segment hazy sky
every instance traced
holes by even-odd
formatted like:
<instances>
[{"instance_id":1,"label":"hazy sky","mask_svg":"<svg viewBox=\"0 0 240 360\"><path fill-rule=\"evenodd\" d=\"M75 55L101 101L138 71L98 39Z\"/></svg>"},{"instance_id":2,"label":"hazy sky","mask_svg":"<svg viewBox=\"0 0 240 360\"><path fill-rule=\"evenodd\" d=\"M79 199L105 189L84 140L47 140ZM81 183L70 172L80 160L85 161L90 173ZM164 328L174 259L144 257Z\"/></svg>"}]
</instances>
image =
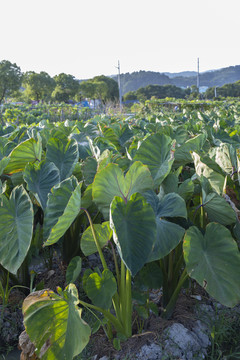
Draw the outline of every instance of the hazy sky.
<instances>
[{"instance_id":1,"label":"hazy sky","mask_svg":"<svg viewBox=\"0 0 240 360\"><path fill-rule=\"evenodd\" d=\"M232 65L240 65L240 29L239 20L240 0L114 0L0 0L0 61L9 60L20 66L22 71L46 71L52 76L63 72L71 74L80 79L89 78L99 74L109 75L117 72L116 66L119 59L122 73L143 70L149 70L163 72L174 72L197 69L197 57L200 57L200 71L225 67Z\"/></svg>"}]
</instances>

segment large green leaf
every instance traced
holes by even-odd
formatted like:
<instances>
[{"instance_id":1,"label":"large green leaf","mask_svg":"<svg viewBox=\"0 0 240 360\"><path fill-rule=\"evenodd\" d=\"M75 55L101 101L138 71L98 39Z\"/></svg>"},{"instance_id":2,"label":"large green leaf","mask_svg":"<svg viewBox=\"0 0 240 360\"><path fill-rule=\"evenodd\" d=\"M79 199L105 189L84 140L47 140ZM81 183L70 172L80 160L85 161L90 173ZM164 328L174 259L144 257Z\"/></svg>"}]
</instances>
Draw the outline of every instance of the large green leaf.
<instances>
[{"instance_id":1,"label":"large green leaf","mask_svg":"<svg viewBox=\"0 0 240 360\"><path fill-rule=\"evenodd\" d=\"M81 133L79 134L72 134L71 138L75 139L77 142L78 146L79 158L84 160L88 157L92 155L90 148L88 139L85 133Z\"/></svg>"},{"instance_id":2,"label":"large green leaf","mask_svg":"<svg viewBox=\"0 0 240 360\"><path fill-rule=\"evenodd\" d=\"M192 151L198 152L202 150L203 146L206 141L207 137L207 134L203 133L205 134L200 134L190 139L184 143L179 147L176 147L176 150L174 155L175 159L174 164L177 167L187 164L192 162L192 158L191 153Z\"/></svg>"},{"instance_id":3,"label":"large green leaf","mask_svg":"<svg viewBox=\"0 0 240 360\"><path fill-rule=\"evenodd\" d=\"M217 222L223 225L228 225L232 224L236 222L236 214L232 207L230 206L224 198L217 194L212 192L207 195L203 200L204 209L206 210L209 220L213 222Z\"/></svg>"},{"instance_id":4,"label":"large green leaf","mask_svg":"<svg viewBox=\"0 0 240 360\"><path fill-rule=\"evenodd\" d=\"M66 282L67 284L74 283L77 279L80 274L82 267L82 260L80 256L75 256L70 262L67 268L66 273Z\"/></svg>"},{"instance_id":5,"label":"large green leaf","mask_svg":"<svg viewBox=\"0 0 240 360\"><path fill-rule=\"evenodd\" d=\"M87 185L85 186L91 185L93 181L97 171L98 164L95 158L91 158L89 157L83 162L82 167L82 172L85 184Z\"/></svg>"},{"instance_id":6,"label":"large green leaf","mask_svg":"<svg viewBox=\"0 0 240 360\"><path fill-rule=\"evenodd\" d=\"M192 180L193 179L187 179L179 186L178 190L178 194L186 201L189 200L192 196L194 192L194 184Z\"/></svg>"},{"instance_id":7,"label":"large green leaf","mask_svg":"<svg viewBox=\"0 0 240 360\"><path fill-rule=\"evenodd\" d=\"M140 147L137 151L134 157L133 161L141 161L145 165L147 165L153 177L155 186L160 185L165 178L169 173L171 169L174 159L173 152L174 154L174 141L169 137L165 135L157 133L146 138L142 143Z\"/></svg>"},{"instance_id":8,"label":"large green leaf","mask_svg":"<svg viewBox=\"0 0 240 360\"><path fill-rule=\"evenodd\" d=\"M48 142L47 146L46 159L49 162L53 162L59 170L60 174L60 181L65 179L72 175L73 170L78 160L79 155L78 154L78 147L77 143L75 139L67 140L69 139L61 139L51 138Z\"/></svg>"},{"instance_id":9,"label":"large green leaf","mask_svg":"<svg viewBox=\"0 0 240 360\"><path fill-rule=\"evenodd\" d=\"M31 201L23 186L20 186L13 189L9 199L3 195L1 198L0 207L0 264L10 272L15 274L24 260L26 256L31 243L33 228L33 209Z\"/></svg>"},{"instance_id":10,"label":"large green leaf","mask_svg":"<svg viewBox=\"0 0 240 360\"><path fill-rule=\"evenodd\" d=\"M192 155L194 161L196 174L199 176L203 176L207 178L213 189L220 195L222 194L225 180L225 177L221 174L219 172L215 171L201 160L200 156L197 153L193 152Z\"/></svg>"},{"instance_id":11,"label":"large green leaf","mask_svg":"<svg viewBox=\"0 0 240 360\"><path fill-rule=\"evenodd\" d=\"M81 353L89 341L91 331L89 326L81 317L82 310L77 306L79 302L77 289L74 284L70 284L64 291L58 288L59 296L50 290L44 290L32 293L25 299L23 304L24 324L30 339L34 344L36 348L36 353L38 357L44 360L71 360L76 356Z\"/></svg>"},{"instance_id":12,"label":"large green leaf","mask_svg":"<svg viewBox=\"0 0 240 360\"><path fill-rule=\"evenodd\" d=\"M149 192L145 194L147 200L154 210L156 218L157 230L156 241L153 249L149 256L148 261L152 261L160 259L169 254L179 243L183 237L185 230L179 225L169 221L168 221L163 218L167 218L180 217L187 218L187 212L185 202L178 194L174 193L170 193L164 196L160 201L154 192Z\"/></svg>"},{"instance_id":13,"label":"large green leaf","mask_svg":"<svg viewBox=\"0 0 240 360\"><path fill-rule=\"evenodd\" d=\"M49 195L46 209L45 214L44 229L44 238L46 241L43 246L51 245L57 242L64 234L76 218L80 211L81 205L81 183L78 184L77 180L73 175L72 177L63 181L59 184L53 187Z\"/></svg>"},{"instance_id":14,"label":"large green leaf","mask_svg":"<svg viewBox=\"0 0 240 360\"><path fill-rule=\"evenodd\" d=\"M84 232L81 239L81 248L85 256L88 256L98 251L93 237L92 231L90 225ZM108 220L107 222L103 222L102 224L95 224L93 225L96 237L97 238L99 242L101 247L105 246L111 238L112 236L112 231L110 227Z\"/></svg>"},{"instance_id":15,"label":"large green leaf","mask_svg":"<svg viewBox=\"0 0 240 360\"><path fill-rule=\"evenodd\" d=\"M107 269L103 271L102 276L95 272L95 273L90 274L86 281L85 288L88 297L90 298L94 305L98 306L104 309L108 309L111 307L112 299L113 295L116 293L117 289L117 284L115 278L111 272L111 271Z\"/></svg>"},{"instance_id":16,"label":"large green leaf","mask_svg":"<svg viewBox=\"0 0 240 360\"><path fill-rule=\"evenodd\" d=\"M9 174L22 171L28 163L32 163L36 161L41 161L42 147L41 141L39 137L38 142L32 138L21 143L13 149L13 151L9 154L10 160L4 171L4 173Z\"/></svg>"},{"instance_id":17,"label":"large green leaf","mask_svg":"<svg viewBox=\"0 0 240 360\"><path fill-rule=\"evenodd\" d=\"M58 168L56 167L54 163L51 163L44 161L39 164L29 164L25 167L24 174L24 179L28 185L28 189L34 193L37 200L40 204L45 211L47 200L48 195L52 187L60 182L60 176Z\"/></svg>"},{"instance_id":18,"label":"large green leaf","mask_svg":"<svg viewBox=\"0 0 240 360\"><path fill-rule=\"evenodd\" d=\"M123 172L118 165L114 164L110 164L96 174L92 189L93 189L93 200L97 205L100 210L103 214L106 219L110 218L109 217L109 213L110 205L114 197L115 196L119 196L125 201L127 201L133 193L137 192L141 193L153 187L153 181L150 173L147 167L140 162L135 162L130 168L125 177Z\"/></svg>"},{"instance_id":19,"label":"large green leaf","mask_svg":"<svg viewBox=\"0 0 240 360\"><path fill-rule=\"evenodd\" d=\"M233 239L229 230L222 225L215 223L211 223L207 225L205 235L203 235L197 227L192 227L188 229L184 238L183 250L188 274L194 279L212 296L218 301L224 305L232 307L239 303L240 299L240 256L237 244Z\"/></svg>"},{"instance_id":20,"label":"large green leaf","mask_svg":"<svg viewBox=\"0 0 240 360\"><path fill-rule=\"evenodd\" d=\"M0 161L0 176L3 174L4 170L10 161L10 158L8 157L3 157Z\"/></svg>"},{"instance_id":21,"label":"large green leaf","mask_svg":"<svg viewBox=\"0 0 240 360\"><path fill-rule=\"evenodd\" d=\"M147 261L155 242L156 236L156 224L154 212L151 206L146 201L144 197L138 193L131 196L127 203L120 197L115 197L111 205L111 226L113 229L113 237L118 249L120 255L125 264L134 277Z\"/></svg>"}]
</instances>

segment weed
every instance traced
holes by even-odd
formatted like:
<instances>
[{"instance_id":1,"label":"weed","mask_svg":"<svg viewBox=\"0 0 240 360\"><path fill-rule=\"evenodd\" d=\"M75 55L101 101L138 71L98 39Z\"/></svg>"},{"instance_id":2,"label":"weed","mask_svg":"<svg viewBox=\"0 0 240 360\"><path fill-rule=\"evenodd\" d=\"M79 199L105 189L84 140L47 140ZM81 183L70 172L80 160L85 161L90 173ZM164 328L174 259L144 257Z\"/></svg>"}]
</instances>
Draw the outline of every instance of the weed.
<instances>
[{"instance_id":1,"label":"weed","mask_svg":"<svg viewBox=\"0 0 240 360\"><path fill-rule=\"evenodd\" d=\"M211 328L211 346L208 355L208 360L233 359L240 359L240 318L238 312L233 310L225 309L227 310L216 310L216 317L214 322Z\"/></svg>"}]
</instances>

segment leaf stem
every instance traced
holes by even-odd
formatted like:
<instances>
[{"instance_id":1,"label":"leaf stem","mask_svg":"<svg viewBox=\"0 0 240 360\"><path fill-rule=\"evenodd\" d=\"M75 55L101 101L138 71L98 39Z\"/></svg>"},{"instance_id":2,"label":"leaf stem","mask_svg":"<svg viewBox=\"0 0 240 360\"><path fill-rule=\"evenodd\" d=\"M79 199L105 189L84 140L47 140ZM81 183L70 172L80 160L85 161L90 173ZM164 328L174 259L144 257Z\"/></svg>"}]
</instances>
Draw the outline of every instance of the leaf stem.
<instances>
[{"instance_id":1,"label":"leaf stem","mask_svg":"<svg viewBox=\"0 0 240 360\"><path fill-rule=\"evenodd\" d=\"M81 208L81 210L84 210L88 218L92 233L97 249L99 253L100 258L103 266L104 270L108 269L108 267L105 259L99 242L96 235L92 220L91 219L90 215L86 209L85 208Z\"/></svg>"},{"instance_id":2,"label":"leaf stem","mask_svg":"<svg viewBox=\"0 0 240 360\"><path fill-rule=\"evenodd\" d=\"M176 288L171 297L171 298L163 312L163 317L169 319L173 312L178 296L179 293L184 283L188 276L186 269L187 268L185 268L180 278Z\"/></svg>"}]
</instances>

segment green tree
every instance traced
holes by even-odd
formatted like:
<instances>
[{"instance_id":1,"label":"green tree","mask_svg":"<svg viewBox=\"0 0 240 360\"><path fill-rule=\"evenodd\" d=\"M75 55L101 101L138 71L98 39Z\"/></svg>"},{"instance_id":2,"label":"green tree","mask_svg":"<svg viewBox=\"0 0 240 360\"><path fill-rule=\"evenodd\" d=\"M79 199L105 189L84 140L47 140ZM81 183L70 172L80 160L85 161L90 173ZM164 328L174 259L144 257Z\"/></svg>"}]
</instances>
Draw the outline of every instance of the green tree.
<instances>
[{"instance_id":1,"label":"green tree","mask_svg":"<svg viewBox=\"0 0 240 360\"><path fill-rule=\"evenodd\" d=\"M56 85L56 86L52 94L52 98L57 101L60 102L68 102L70 99L75 97L79 90L79 83L73 76L69 74L62 73L60 74L55 76L54 78Z\"/></svg>"},{"instance_id":2,"label":"green tree","mask_svg":"<svg viewBox=\"0 0 240 360\"><path fill-rule=\"evenodd\" d=\"M18 91L21 85L22 77L22 73L20 68L16 64L6 60L4 60L0 62L0 105L2 102L6 97L7 96L11 96L14 92Z\"/></svg>"},{"instance_id":3,"label":"green tree","mask_svg":"<svg viewBox=\"0 0 240 360\"><path fill-rule=\"evenodd\" d=\"M118 86L117 82L114 80L110 78L103 75L99 76L97 76L92 79L85 81L81 82L79 87L80 91L80 97L82 97L89 98L94 100L98 99L105 103L108 101L114 101L118 100L119 95Z\"/></svg>"},{"instance_id":4,"label":"green tree","mask_svg":"<svg viewBox=\"0 0 240 360\"><path fill-rule=\"evenodd\" d=\"M81 99L84 98L94 99L95 89L95 88L94 84L92 80L87 80L82 82L81 82L79 86L79 96Z\"/></svg>"},{"instance_id":5,"label":"green tree","mask_svg":"<svg viewBox=\"0 0 240 360\"><path fill-rule=\"evenodd\" d=\"M98 83L98 87L97 92L99 91L100 87L99 83L101 83L101 87L103 92L100 98L104 103L108 101L117 101L119 96L118 84L116 81L109 77L102 75L101 75L93 78L93 83ZM106 84L107 88L102 84L103 82Z\"/></svg>"},{"instance_id":6,"label":"green tree","mask_svg":"<svg viewBox=\"0 0 240 360\"><path fill-rule=\"evenodd\" d=\"M26 96L32 100L41 101L39 100L44 100L46 101L50 99L53 91L55 87L55 83L54 79L50 77L50 75L45 72L36 73L32 71L30 71L24 74L23 82L23 85L26 87L25 92Z\"/></svg>"}]
</instances>

